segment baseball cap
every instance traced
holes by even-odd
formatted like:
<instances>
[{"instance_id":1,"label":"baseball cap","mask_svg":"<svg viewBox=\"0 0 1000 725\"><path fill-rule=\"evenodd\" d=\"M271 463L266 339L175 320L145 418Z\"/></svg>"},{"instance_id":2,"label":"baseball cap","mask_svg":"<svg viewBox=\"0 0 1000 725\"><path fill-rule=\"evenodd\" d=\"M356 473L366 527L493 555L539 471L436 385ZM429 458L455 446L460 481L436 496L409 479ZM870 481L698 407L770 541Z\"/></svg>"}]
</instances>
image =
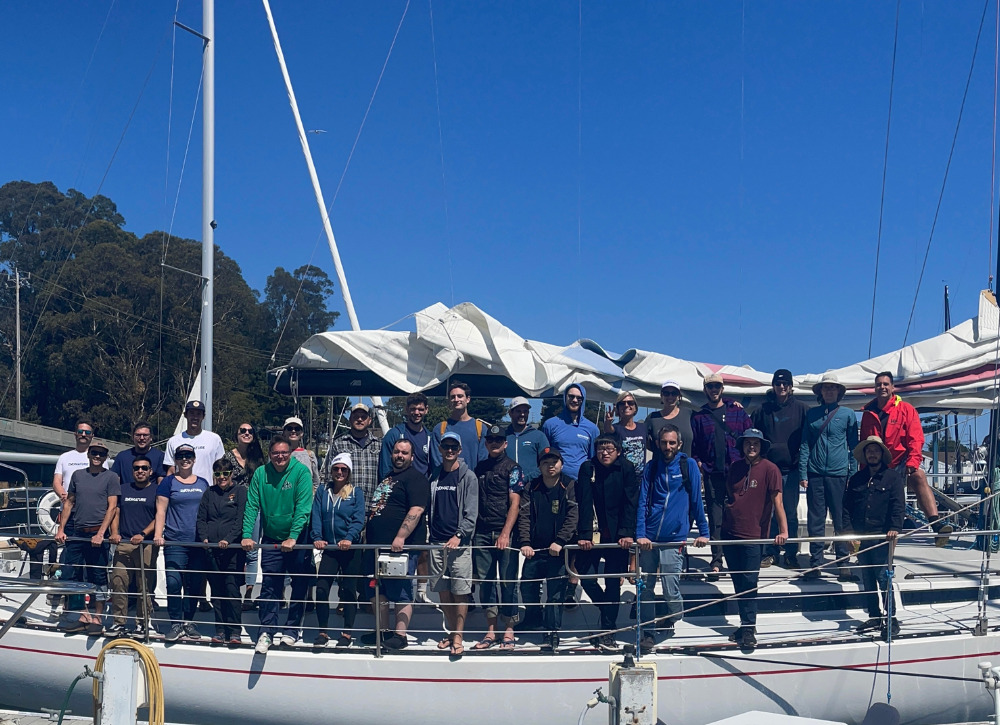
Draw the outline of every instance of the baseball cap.
<instances>
[{"instance_id":1,"label":"baseball cap","mask_svg":"<svg viewBox=\"0 0 1000 725\"><path fill-rule=\"evenodd\" d=\"M443 435L441 439L441 443L445 443L443 442L449 440L456 441L461 447L461 438L458 434L453 431L448 431Z\"/></svg>"},{"instance_id":2,"label":"baseball cap","mask_svg":"<svg viewBox=\"0 0 1000 725\"><path fill-rule=\"evenodd\" d=\"M95 449L102 450L105 452L109 452L109 449L105 443L95 440L90 444L88 448L88 452Z\"/></svg>"},{"instance_id":3,"label":"baseball cap","mask_svg":"<svg viewBox=\"0 0 1000 725\"><path fill-rule=\"evenodd\" d=\"M283 428L287 427L291 425L298 425L300 428L303 427L303 421L298 416L289 417L284 421Z\"/></svg>"},{"instance_id":4,"label":"baseball cap","mask_svg":"<svg viewBox=\"0 0 1000 725\"><path fill-rule=\"evenodd\" d=\"M671 379L663 382L660 387L661 391L665 390L669 388L673 388L679 391L681 390L679 383L675 380Z\"/></svg>"},{"instance_id":5,"label":"baseball cap","mask_svg":"<svg viewBox=\"0 0 1000 725\"><path fill-rule=\"evenodd\" d=\"M360 410L364 411L366 414L371 415L371 411L369 407L364 404L359 402L352 406L351 413Z\"/></svg>"},{"instance_id":6,"label":"baseball cap","mask_svg":"<svg viewBox=\"0 0 1000 725\"><path fill-rule=\"evenodd\" d=\"M181 453L187 453L196 454L196 450L192 445L188 444L182 444L176 448L174 452L175 457Z\"/></svg>"},{"instance_id":7,"label":"baseball cap","mask_svg":"<svg viewBox=\"0 0 1000 725\"><path fill-rule=\"evenodd\" d=\"M704 378L703 385L707 385L713 383L724 384L723 378L719 373L714 373Z\"/></svg>"},{"instance_id":8,"label":"baseball cap","mask_svg":"<svg viewBox=\"0 0 1000 725\"><path fill-rule=\"evenodd\" d=\"M779 369L774 372L772 379L772 385L782 382L792 384L793 382L792 375L790 371L786 369Z\"/></svg>"},{"instance_id":9,"label":"baseball cap","mask_svg":"<svg viewBox=\"0 0 1000 725\"><path fill-rule=\"evenodd\" d=\"M485 437L488 438L492 437L496 438L498 437L506 439L505 431L499 426L495 424L488 427L485 432Z\"/></svg>"},{"instance_id":10,"label":"baseball cap","mask_svg":"<svg viewBox=\"0 0 1000 725\"><path fill-rule=\"evenodd\" d=\"M530 401L526 398L522 396L519 396L512 399L510 405L508 409L509 410L522 405L530 405Z\"/></svg>"},{"instance_id":11,"label":"baseball cap","mask_svg":"<svg viewBox=\"0 0 1000 725\"><path fill-rule=\"evenodd\" d=\"M563 462L563 458L561 454L557 449L550 447L546 447L539 451L537 460L540 464L543 459L554 457Z\"/></svg>"},{"instance_id":12,"label":"baseball cap","mask_svg":"<svg viewBox=\"0 0 1000 725\"><path fill-rule=\"evenodd\" d=\"M205 406L203 402L199 400L191 400L186 402L185 409L185 413L194 410L199 410L205 413Z\"/></svg>"}]
</instances>

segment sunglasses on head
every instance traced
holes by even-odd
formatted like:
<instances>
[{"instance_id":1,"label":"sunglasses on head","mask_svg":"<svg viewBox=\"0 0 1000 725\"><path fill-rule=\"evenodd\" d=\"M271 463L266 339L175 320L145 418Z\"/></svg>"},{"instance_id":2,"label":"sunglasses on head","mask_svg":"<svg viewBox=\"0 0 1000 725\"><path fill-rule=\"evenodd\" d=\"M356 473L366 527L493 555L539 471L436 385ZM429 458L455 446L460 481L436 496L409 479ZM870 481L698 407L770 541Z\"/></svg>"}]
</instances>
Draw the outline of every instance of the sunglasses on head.
<instances>
[{"instance_id":1,"label":"sunglasses on head","mask_svg":"<svg viewBox=\"0 0 1000 725\"><path fill-rule=\"evenodd\" d=\"M134 465L132 468L133 471L149 471L151 470L151 466L147 465Z\"/></svg>"},{"instance_id":2,"label":"sunglasses on head","mask_svg":"<svg viewBox=\"0 0 1000 725\"><path fill-rule=\"evenodd\" d=\"M213 478L229 478L232 474L232 470L213 471Z\"/></svg>"},{"instance_id":3,"label":"sunglasses on head","mask_svg":"<svg viewBox=\"0 0 1000 725\"><path fill-rule=\"evenodd\" d=\"M244 427L239 429L239 434L251 434L255 433L253 428L248 428Z\"/></svg>"}]
</instances>

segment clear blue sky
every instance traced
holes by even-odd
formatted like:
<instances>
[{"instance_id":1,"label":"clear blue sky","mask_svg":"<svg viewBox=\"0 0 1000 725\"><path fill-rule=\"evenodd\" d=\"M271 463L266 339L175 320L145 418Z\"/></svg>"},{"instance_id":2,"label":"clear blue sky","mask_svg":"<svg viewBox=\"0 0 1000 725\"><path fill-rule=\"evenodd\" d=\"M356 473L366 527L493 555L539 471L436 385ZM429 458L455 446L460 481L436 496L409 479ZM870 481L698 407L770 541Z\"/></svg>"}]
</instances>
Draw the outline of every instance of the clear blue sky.
<instances>
[{"instance_id":1,"label":"clear blue sky","mask_svg":"<svg viewBox=\"0 0 1000 725\"><path fill-rule=\"evenodd\" d=\"M433 3L441 116L437 108L428 0L413 0L331 216L362 325L381 327L434 302L473 302L526 337L565 345L583 335L617 351L636 346L694 360L814 373L866 359L896 3L709 2L604 3L578 2ZM171 30L174 2L20 2L4 6L0 180L53 180L60 188L110 196L137 235L168 227L198 82L201 49L196 38ZM311 260L334 275L261 5L223 0L217 7L217 242L259 290L277 262L293 269ZM952 139L983 5L930 1L902 5L873 355L900 347ZM405 3L393 2L275 2L275 16L307 128L327 131L310 137L327 200L331 201ZM989 245L996 8L991 3L910 342L942 331L941 287L951 285L955 321L972 316L990 270ZM200 121L198 117L173 232L200 237ZM103 187L98 186L149 72L150 79ZM178 19L200 29L201 4L183 0Z\"/></svg>"}]
</instances>

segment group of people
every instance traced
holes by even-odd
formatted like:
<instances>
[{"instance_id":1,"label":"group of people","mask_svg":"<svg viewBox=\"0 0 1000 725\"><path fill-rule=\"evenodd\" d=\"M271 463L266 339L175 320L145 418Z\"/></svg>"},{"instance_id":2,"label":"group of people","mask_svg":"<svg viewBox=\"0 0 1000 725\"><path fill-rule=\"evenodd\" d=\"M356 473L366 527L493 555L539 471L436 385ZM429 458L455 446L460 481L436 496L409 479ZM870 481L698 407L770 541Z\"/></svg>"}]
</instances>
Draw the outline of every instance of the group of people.
<instances>
[{"instance_id":1,"label":"group of people","mask_svg":"<svg viewBox=\"0 0 1000 725\"><path fill-rule=\"evenodd\" d=\"M924 436L915 410L895 395L890 373L876 376L876 398L864 409L860 431L855 413L840 404L846 388L829 375L813 388L820 405L810 408L792 397L791 372L778 370L764 404L751 412L726 396L720 375L704 379L705 405L689 414L681 409L681 387L673 380L661 386L662 409L639 423L636 397L624 391L606 412L601 429L585 417L586 391L579 383L565 388L562 410L537 428L528 424L529 400L513 398L505 428L470 416L471 388L455 380L448 390L449 418L429 430L424 424L429 400L420 392L406 397L405 420L380 438L372 433L372 411L360 402L351 409L348 431L332 441L323 469L303 444L302 420L290 417L264 453L252 424L239 425L236 448L226 452L218 435L202 429L204 405L196 400L186 405L187 430L169 440L164 454L153 447L148 424L133 428L133 445L106 470L108 447L94 440L89 421L77 422L77 448L60 457L52 487L65 501L56 540L65 543L64 563L97 587L93 613L85 609L73 628L102 633L110 542L116 545L111 571L111 635L126 634L129 590L139 591L134 630L148 628L157 556L163 550L167 576L169 641L201 637L193 619L204 599L206 572L215 614L215 643L239 644L243 608L259 608L258 652L301 641L307 601L316 600L315 646L351 646L360 603L370 601L383 628L359 639L394 651L405 647L414 604L437 592L447 628L437 647L460 658L470 602L477 591L488 625L474 649L514 649L517 631L543 629L545 649L557 649L564 609L575 606L578 582L600 611L599 649L615 651L622 582L638 564L643 650L670 636L684 609L680 583L686 544L695 528L694 547L713 546L707 577L715 581L727 565L738 597L740 624L730 638L746 649L755 647L757 572L775 563L798 569L797 547L785 541L798 533L796 508L801 486L807 491L809 536L824 536L828 510L836 533L879 533L892 540L902 528L904 487L909 485L938 535L950 533L919 466ZM859 554L870 619L860 628L892 631L899 625L887 616L886 545L866 545ZM823 545L812 544L806 579L822 576ZM330 630L330 594L336 583L343 628ZM376 568L394 557L405 575L375 577ZM841 578L852 578L845 546L834 561ZM256 603L249 600L259 565L263 583ZM283 626L279 621L289 583L292 589ZM772 539L770 549L735 541ZM568 571L563 546L575 545Z\"/></svg>"}]
</instances>

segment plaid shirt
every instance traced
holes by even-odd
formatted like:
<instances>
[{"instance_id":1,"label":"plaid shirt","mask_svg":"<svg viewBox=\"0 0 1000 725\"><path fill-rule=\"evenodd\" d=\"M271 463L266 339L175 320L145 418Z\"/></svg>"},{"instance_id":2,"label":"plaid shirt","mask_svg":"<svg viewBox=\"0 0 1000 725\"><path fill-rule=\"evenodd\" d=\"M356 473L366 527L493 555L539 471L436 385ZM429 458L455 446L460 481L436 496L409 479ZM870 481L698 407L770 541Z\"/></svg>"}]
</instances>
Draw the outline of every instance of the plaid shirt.
<instances>
[{"instance_id":1,"label":"plaid shirt","mask_svg":"<svg viewBox=\"0 0 1000 725\"><path fill-rule=\"evenodd\" d=\"M381 440L370 433L360 444L350 433L345 433L334 439L330 452L327 457L327 469L332 458L341 453L351 454L352 462L351 482L360 487L364 494L366 507L370 508L374 499L374 493L378 480L378 465L381 446ZM329 469L324 477L329 481Z\"/></svg>"},{"instance_id":2,"label":"plaid shirt","mask_svg":"<svg viewBox=\"0 0 1000 725\"><path fill-rule=\"evenodd\" d=\"M716 420L707 404L692 414L691 421L693 435L692 446L692 456L701 466L702 472L706 477L715 472L715 428ZM736 440L746 430L753 426L748 413L732 399L723 399L726 449L725 468L719 473L728 474L729 468L734 462L742 459L742 452L737 449Z\"/></svg>"}]
</instances>

